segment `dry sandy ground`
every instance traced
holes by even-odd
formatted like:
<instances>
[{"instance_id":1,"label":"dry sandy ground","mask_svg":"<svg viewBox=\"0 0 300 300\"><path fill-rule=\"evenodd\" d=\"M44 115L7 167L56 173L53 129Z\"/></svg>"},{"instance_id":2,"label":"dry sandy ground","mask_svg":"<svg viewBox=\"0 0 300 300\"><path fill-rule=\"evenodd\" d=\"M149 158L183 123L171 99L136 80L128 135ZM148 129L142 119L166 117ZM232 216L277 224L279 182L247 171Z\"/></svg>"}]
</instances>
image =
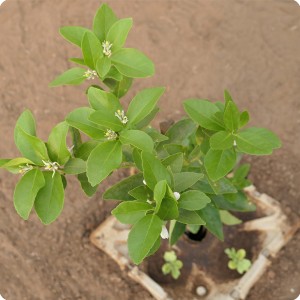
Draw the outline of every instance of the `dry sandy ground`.
<instances>
[{"instance_id":1,"label":"dry sandy ground","mask_svg":"<svg viewBox=\"0 0 300 300\"><path fill-rule=\"evenodd\" d=\"M279 134L283 141L283 148L270 157L252 158L252 179L259 189L278 199L292 222L299 220L300 168L300 98L300 7L292 0L256 0L250 1L234 0L129 1L108 1L120 17L133 16L135 25L130 35L128 44L141 49L153 59L156 65L156 76L150 79L137 81L131 94L146 86L162 85L167 86L167 92L161 102L162 108L159 121L168 118L178 119L183 113L180 102L189 97L199 97L214 100L220 99L225 88L229 89L241 108L249 108L254 124L270 128ZM103 203L101 199L102 188L93 199L87 199L79 189L77 182L70 180L64 212L57 222L47 227L42 226L34 215L26 222L22 221L14 211L12 199L16 177L0 171L0 293L8 300L33 300L84 299L88 300L113 299L153 299L150 295L126 277L110 259L91 245L88 239L90 233L108 214L112 204ZM53 125L64 118L71 109L87 104L82 88L67 87L51 89L47 86L54 76L71 66L66 58L78 54L77 49L66 43L58 34L59 27L63 25L91 26L92 18L99 4L98 0L8 0L0 7L0 157L11 157L18 154L13 142L13 128L18 115L26 108L31 108L37 119L40 136L45 139ZM300 231L294 239L284 248L267 273L250 293L249 300L293 300L300 292Z\"/></svg>"}]
</instances>

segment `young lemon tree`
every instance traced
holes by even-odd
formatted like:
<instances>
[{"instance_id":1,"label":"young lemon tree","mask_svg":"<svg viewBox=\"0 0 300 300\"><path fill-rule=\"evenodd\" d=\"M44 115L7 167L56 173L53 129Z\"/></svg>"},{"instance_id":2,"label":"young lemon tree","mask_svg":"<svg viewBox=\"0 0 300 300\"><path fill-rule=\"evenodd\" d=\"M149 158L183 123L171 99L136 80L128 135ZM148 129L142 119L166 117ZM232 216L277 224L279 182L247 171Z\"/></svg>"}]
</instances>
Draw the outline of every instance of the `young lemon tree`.
<instances>
[{"instance_id":1,"label":"young lemon tree","mask_svg":"<svg viewBox=\"0 0 300 300\"><path fill-rule=\"evenodd\" d=\"M119 200L120 204L111 212L120 222L133 225L128 238L129 255L134 263L139 264L148 256L156 252L160 245L162 238L168 238L172 246L185 231L186 227L204 226L218 238L223 240L222 223L228 224L236 221L229 211L252 211L256 207L248 201L242 189L250 184L246 177L250 167L246 165L235 167L242 154L257 155L267 155L280 146L280 141L276 135L267 129L255 127L245 127L250 119L247 111L240 111L228 92L225 91L224 102L219 101L214 103L201 99L187 99L183 104L187 115L171 126L165 134L148 125L158 112L158 102L165 89L161 87L148 88L138 92L131 101L127 110L123 108L121 99L128 91L134 79L152 76L154 72L154 66L151 60L137 49L125 47L126 39L132 25L132 18L118 19L108 5L103 4L96 13L92 29L75 26L62 27L59 32L68 41L78 47L79 58L70 58L77 66L66 71L51 82L49 86L70 85L78 85L85 81L93 83L87 90L88 105L77 108L68 114L64 120L53 128L46 143L36 136L36 125L32 113L28 110L24 111L17 121L14 134L15 143L21 154L19 158L0 159L1 167L15 174L22 174L14 192L14 203L17 213L26 221L33 209L44 224L49 224L57 219L64 207L64 193L68 176L76 176L83 190L88 196L92 196L101 182L120 168L134 167L137 171L135 175L129 176L108 189L102 197L106 200ZM67 145L66 138L69 133L72 138L72 145ZM228 173L233 171L235 176L228 178ZM81 135L87 136L82 142Z\"/></svg>"}]
</instances>

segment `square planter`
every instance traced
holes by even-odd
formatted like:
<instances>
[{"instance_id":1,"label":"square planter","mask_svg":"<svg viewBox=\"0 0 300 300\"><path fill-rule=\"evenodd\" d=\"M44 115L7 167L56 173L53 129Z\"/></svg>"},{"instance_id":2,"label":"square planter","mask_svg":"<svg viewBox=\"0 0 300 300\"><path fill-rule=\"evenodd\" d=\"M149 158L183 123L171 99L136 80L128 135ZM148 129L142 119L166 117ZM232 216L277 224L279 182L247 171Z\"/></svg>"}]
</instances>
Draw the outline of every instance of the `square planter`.
<instances>
[{"instance_id":1,"label":"square planter","mask_svg":"<svg viewBox=\"0 0 300 300\"><path fill-rule=\"evenodd\" d=\"M91 235L91 242L117 262L121 269L126 272L130 278L139 283L157 300L178 299L187 300L191 299L220 300L236 300L245 299L250 290L264 273L267 267L271 264L270 257L276 256L279 251L291 238L297 229L292 227L288 223L287 218L281 210L279 202L265 194L260 194L253 185L245 189L250 200L257 205L257 212L248 214L248 219L238 226L224 226L225 243L218 240L209 233L201 242L190 241L186 236L182 237L175 247L179 259L183 261L182 274L178 280L173 280L170 276L166 276L161 273L162 260L163 253L167 248L167 242L163 243L161 248L156 255L150 257L139 267L135 266L129 259L127 245L127 239L130 226L119 223L113 216L108 217ZM251 268L242 276L227 268L228 257L223 252L228 247L244 248L252 262Z\"/></svg>"}]
</instances>

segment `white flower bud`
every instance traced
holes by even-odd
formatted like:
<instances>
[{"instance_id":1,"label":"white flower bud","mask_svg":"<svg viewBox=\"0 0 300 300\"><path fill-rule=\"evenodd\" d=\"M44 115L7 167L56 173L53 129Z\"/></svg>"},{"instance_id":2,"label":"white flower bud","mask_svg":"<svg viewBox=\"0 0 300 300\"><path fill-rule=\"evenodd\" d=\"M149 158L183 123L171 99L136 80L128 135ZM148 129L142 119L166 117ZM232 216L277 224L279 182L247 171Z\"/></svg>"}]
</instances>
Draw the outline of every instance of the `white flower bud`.
<instances>
[{"instance_id":1,"label":"white flower bud","mask_svg":"<svg viewBox=\"0 0 300 300\"><path fill-rule=\"evenodd\" d=\"M163 225L162 228L160 235L162 239L168 239L169 237L169 233L165 225Z\"/></svg>"},{"instance_id":2,"label":"white flower bud","mask_svg":"<svg viewBox=\"0 0 300 300\"><path fill-rule=\"evenodd\" d=\"M176 192L173 193L176 200L178 201L180 198L180 193Z\"/></svg>"}]
</instances>

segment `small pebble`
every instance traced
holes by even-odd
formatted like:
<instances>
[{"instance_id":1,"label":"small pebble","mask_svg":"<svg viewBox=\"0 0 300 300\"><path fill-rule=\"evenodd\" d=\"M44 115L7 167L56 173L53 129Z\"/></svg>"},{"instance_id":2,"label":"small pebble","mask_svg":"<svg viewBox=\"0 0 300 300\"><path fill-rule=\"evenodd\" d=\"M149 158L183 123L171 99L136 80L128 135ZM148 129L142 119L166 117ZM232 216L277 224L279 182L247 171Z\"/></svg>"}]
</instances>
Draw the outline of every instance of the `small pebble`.
<instances>
[{"instance_id":1,"label":"small pebble","mask_svg":"<svg viewBox=\"0 0 300 300\"><path fill-rule=\"evenodd\" d=\"M196 290L196 294L199 296L203 296L206 295L207 291L207 289L203 286L198 286Z\"/></svg>"}]
</instances>

